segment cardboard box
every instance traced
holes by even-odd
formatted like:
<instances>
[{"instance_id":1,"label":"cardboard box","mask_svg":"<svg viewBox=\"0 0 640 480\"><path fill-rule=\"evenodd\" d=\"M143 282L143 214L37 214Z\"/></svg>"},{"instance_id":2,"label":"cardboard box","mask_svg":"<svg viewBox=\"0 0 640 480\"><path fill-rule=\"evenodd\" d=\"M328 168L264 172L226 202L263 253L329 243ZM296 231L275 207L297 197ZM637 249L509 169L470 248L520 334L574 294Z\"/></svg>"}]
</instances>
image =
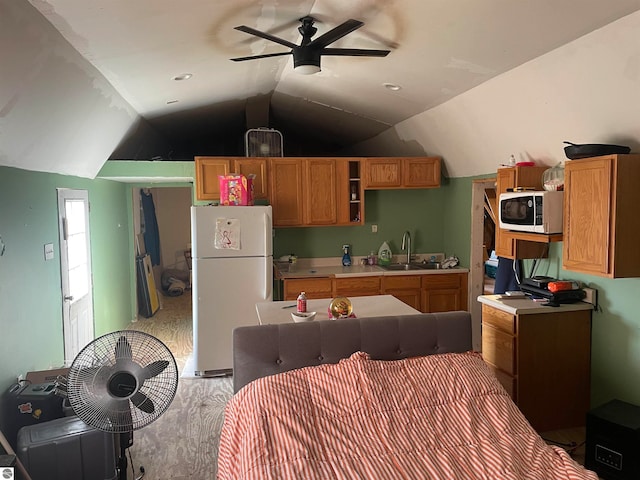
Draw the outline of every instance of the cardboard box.
<instances>
[{"instance_id":1,"label":"cardboard box","mask_svg":"<svg viewBox=\"0 0 640 480\"><path fill-rule=\"evenodd\" d=\"M256 174L251 174L248 176L233 173L226 175L219 175L220 199L220 205L228 206L241 205L245 206L250 205L254 205L254 190L253 181Z\"/></svg>"},{"instance_id":2,"label":"cardboard box","mask_svg":"<svg viewBox=\"0 0 640 480\"><path fill-rule=\"evenodd\" d=\"M26 380L34 384L53 383L59 375L66 377L69 371L69 368L57 368L59 369L54 369L38 371L31 371L26 374Z\"/></svg>"}]
</instances>

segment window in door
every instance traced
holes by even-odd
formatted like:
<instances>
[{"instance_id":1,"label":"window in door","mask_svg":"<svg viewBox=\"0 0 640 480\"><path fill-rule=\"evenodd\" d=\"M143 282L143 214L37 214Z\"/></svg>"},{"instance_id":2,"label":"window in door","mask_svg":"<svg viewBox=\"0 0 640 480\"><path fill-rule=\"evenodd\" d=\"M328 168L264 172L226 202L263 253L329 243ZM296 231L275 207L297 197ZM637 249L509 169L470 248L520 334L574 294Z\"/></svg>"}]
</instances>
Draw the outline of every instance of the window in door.
<instances>
[{"instance_id":1,"label":"window in door","mask_svg":"<svg viewBox=\"0 0 640 480\"><path fill-rule=\"evenodd\" d=\"M61 278L63 305L63 328L65 365L69 366L80 350L94 338L94 325L92 291L92 279L90 253L89 204L87 190L58 189L58 203L61 273Z\"/></svg>"}]
</instances>

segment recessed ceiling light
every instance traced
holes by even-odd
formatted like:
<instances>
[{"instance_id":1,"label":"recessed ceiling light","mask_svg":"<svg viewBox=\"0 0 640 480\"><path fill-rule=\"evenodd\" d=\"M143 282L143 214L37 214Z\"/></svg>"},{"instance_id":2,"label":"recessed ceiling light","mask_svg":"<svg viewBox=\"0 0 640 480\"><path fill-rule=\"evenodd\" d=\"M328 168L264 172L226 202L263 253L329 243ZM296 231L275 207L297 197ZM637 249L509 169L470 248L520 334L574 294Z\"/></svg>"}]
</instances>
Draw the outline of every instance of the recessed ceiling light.
<instances>
[{"instance_id":1,"label":"recessed ceiling light","mask_svg":"<svg viewBox=\"0 0 640 480\"><path fill-rule=\"evenodd\" d=\"M383 86L389 90L394 91L399 91L402 87L396 84L388 83L384 83Z\"/></svg>"},{"instance_id":2,"label":"recessed ceiling light","mask_svg":"<svg viewBox=\"0 0 640 480\"><path fill-rule=\"evenodd\" d=\"M190 79L193 75L189 73L186 73L178 75L172 78L176 81L186 80Z\"/></svg>"}]
</instances>

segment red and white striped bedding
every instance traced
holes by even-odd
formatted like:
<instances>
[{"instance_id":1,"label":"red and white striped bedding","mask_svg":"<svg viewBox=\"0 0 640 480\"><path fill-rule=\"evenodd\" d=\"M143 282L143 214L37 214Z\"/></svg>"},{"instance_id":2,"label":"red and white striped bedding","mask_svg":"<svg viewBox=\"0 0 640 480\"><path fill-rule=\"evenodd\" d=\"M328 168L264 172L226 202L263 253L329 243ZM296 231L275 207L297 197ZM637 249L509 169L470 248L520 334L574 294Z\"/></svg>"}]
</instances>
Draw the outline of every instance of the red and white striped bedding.
<instances>
[{"instance_id":1,"label":"red and white striped bedding","mask_svg":"<svg viewBox=\"0 0 640 480\"><path fill-rule=\"evenodd\" d=\"M574 462L564 450L546 444L529 424L479 355L475 353L433 355L396 361L373 361L365 353L359 352L335 365L329 364L305 368L259 379L246 386L231 399L226 408L219 449L218 476L219 480L260 479L475 479L597 480L598 476Z\"/></svg>"}]
</instances>

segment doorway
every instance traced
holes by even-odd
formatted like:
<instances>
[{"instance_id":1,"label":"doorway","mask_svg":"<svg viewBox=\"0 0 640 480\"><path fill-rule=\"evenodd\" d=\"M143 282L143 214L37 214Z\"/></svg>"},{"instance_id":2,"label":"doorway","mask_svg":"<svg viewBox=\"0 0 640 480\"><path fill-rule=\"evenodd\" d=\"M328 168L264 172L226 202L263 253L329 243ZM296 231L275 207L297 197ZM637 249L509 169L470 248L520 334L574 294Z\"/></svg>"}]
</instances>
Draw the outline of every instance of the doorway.
<instances>
[{"instance_id":1,"label":"doorway","mask_svg":"<svg viewBox=\"0 0 640 480\"><path fill-rule=\"evenodd\" d=\"M171 296L180 294L173 289L170 290L169 280L176 278L184 282L188 287L183 293L190 296L190 272L191 268L189 252L191 240L191 224L190 211L193 193L192 186L168 186L161 184L155 184L148 187L144 186L132 188L133 226L134 244L136 248L136 256L140 253L150 253L150 248L145 243L143 230L145 223L141 199L144 194L153 204L153 208L158 231L156 260L150 268L158 298L160 310L164 308L165 301ZM184 315L191 315L191 308L189 303L189 311L184 311ZM133 261L135 266L135 257Z\"/></svg>"},{"instance_id":2,"label":"doorway","mask_svg":"<svg viewBox=\"0 0 640 480\"><path fill-rule=\"evenodd\" d=\"M89 207L88 191L84 190L65 189L57 188L60 252L63 317L64 357L65 366L69 366L82 348L94 339L94 324L92 288L92 275L90 249Z\"/></svg>"},{"instance_id":3,"label":"doorway","mask_svg":"<svg viewBox=\"0 0 640 480\"><path fill-rule=\"evenodd\" d=\"M472 316L472 339L474 349L481 350L481 304L476 300L478 296L488 293L492 293L491 280L485 273L485 263L491 252L491 244L495 242L496 184L496 178L473 180L472 187L471 252L470 259L470 294L469 303Z\"/></svg>"}]
</instances>

